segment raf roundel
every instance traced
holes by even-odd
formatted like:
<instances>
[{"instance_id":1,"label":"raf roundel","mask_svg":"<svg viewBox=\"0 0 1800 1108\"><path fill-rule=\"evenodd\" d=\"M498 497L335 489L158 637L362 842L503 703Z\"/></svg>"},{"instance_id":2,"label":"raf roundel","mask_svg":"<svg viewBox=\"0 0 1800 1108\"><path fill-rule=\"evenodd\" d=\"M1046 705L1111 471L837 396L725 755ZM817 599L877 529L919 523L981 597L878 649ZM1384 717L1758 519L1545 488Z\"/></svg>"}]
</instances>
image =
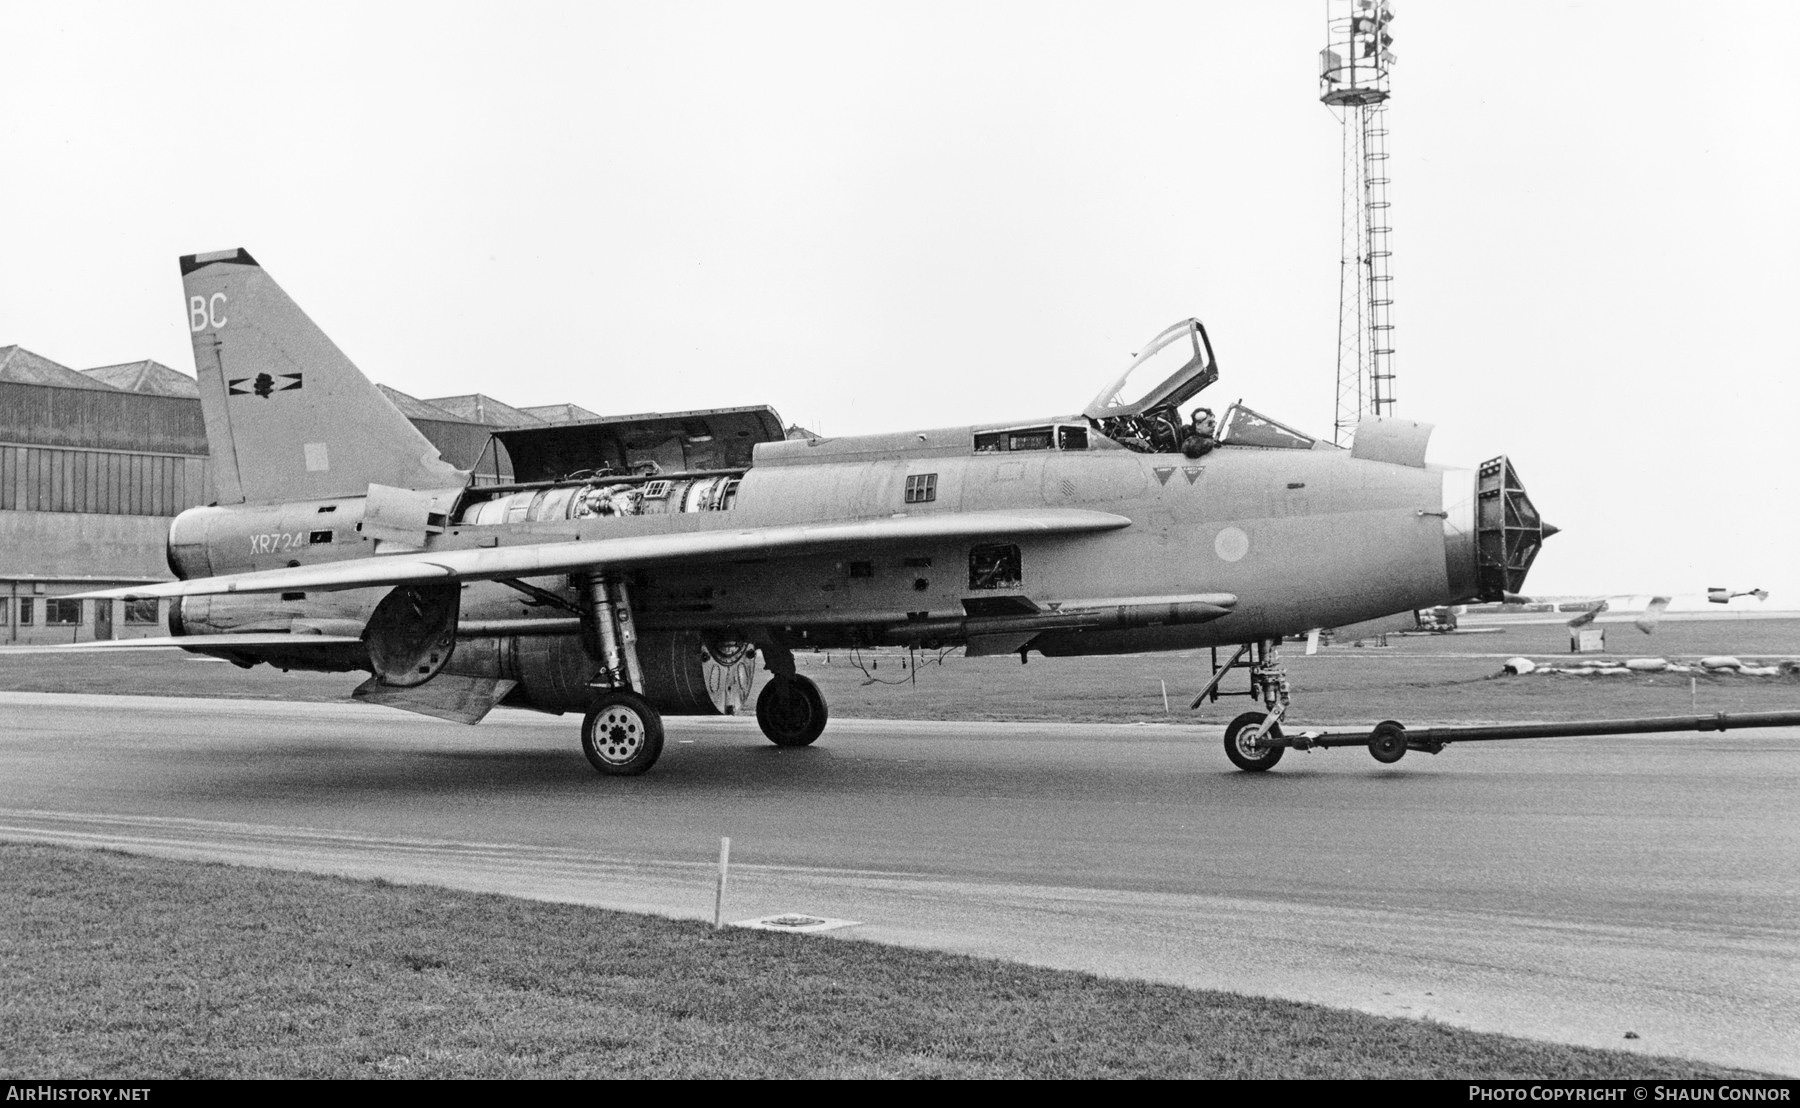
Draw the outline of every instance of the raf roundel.
<instances>
[{"instance_id":1,"label":"raf roundel","mask_svg":"<svg viewBox=\"0 0 1800 1108\"><path fill-rule=\"evenodd\" d=\"M1249 547L1249 538L1243 530L1233 526L1229 526L1219 531L1214 541L1215 552L1220 559L1227 562L1237 562L1247 554Z\"/></svg>"}]
</instances>

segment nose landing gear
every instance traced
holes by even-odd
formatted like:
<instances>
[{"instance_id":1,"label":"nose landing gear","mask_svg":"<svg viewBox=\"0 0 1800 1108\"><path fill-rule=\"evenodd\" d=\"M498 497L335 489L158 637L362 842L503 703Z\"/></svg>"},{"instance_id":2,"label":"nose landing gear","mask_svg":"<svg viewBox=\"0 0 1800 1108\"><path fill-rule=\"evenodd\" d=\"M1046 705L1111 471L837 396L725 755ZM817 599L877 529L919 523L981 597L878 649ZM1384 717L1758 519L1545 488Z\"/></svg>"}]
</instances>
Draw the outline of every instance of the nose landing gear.
<instances>
[{"instance_id":1,"label":"nose landing gear","mask_svg":"<svg viewBox=\"0 0 1800 1108\"><path fill-rule=\"evenodd\" d=\"M1219 687L1226 674L1235 668L1249 668L1250 687L1247 695L1263 701L1266 710L1242 713L1227 727L1224 737L1224 751L1233 764L1244 771L1261 772L1270 769L1279 761L1286 746L1304 746L1304 737L1284 741L1280 722L1290 706L1290 687L1285 665L1279 653L1279 640L1270 639L1243 644L1222 667L1218 664L1216 650L1214 654L1212 679L1189 707L1196 708L1209 697L1216 701L1220 694ZM1253 651L1254 661L1247 663L1242 660Z\"/></svg>"},{"instance_id":2,"label":"nose landing gear","mask_svg":"<svg viewBox=\"0 0 1800 1108\"><path fill-rule=\"evenodd\" d=\"M1216 701L1220 695L1248 695L1262 700L1266 710L1245 712L1233 719L1224 732L1224 751L1233 765L1246 772L1264 772L1276 766L1287 748L1307 750L1346 746L1365 746L1378 763L1388 764L1399 762L1409 749L1437 753L1449 739L1441 738L1441 730L1410 735L1400 721L1384 720L1367 733L1332 734L1315 730L1286 735L1279 724L1290 706L1290 684L1277 639L1243 644L1222 666L1214 655L1212 680L1189 707L1196 708L1209 697ZM1239 667L1249 669L1250 687L1246 693L1220 693L1219 687L1226 674ZM1247 663L1243 658L1253 653L1255 660Z\"/></svg>"},{"instance_id":3,"label":"nose landing gear","mask_svg":"<svg viewBox=\"0 0 1800 1108\"><path fill-rule=\"evenodd\" d=\"M1280 738L1282 733L1278 723L1262 711L1250 711L1240 715L1227 727L1224 737L1224 750L1230 761L1240 769L1251 772L1265 772L1281 760L1285 747L1263 745L1264 736Z\"/></svg>"}]
</instances>

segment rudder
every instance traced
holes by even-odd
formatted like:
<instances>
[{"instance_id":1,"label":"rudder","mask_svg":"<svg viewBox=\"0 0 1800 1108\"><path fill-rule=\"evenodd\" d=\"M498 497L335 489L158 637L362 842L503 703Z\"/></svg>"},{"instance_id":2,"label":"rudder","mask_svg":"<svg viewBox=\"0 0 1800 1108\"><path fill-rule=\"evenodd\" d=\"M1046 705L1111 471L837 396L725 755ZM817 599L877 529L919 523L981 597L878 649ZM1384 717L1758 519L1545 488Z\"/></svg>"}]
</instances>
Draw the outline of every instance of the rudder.
<instances>
[{"instance_id":1,"label":"rudder","mask_svg":"<svg viewBox=\"0 0 1800 1108\"><path fill-rule=\"evenodd\" d=\"M469 475L443 461L438 451L242 248L180 258L203 415L213 466L215 492L221 504L342 497L364 494L372 483L420 490L463 486Z\"/></svg>"}]
</instances>

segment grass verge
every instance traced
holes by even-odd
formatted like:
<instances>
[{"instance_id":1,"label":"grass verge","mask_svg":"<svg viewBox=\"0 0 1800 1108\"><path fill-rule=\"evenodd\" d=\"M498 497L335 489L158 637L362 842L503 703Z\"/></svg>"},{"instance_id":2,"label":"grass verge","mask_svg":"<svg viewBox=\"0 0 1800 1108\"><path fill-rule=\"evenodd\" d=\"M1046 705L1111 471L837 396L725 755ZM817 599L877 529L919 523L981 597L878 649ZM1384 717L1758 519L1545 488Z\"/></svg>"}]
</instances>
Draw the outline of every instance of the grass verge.
<instances>
[{"instance_id":1,"label":"grass verge","mask_svg":"<svg viewBox=\"0 0 1800 1108\"><path fill-rule=\"evenodd\" d=\"M464 1077L907 1078L1717 1078L1748 1075L1698 1063L1542 1043L1317 1007L832 939L756 932L495 896L40 846L0 845L0 1026L0 1075L10 1078Z\"/></svg>"}]
</instances>

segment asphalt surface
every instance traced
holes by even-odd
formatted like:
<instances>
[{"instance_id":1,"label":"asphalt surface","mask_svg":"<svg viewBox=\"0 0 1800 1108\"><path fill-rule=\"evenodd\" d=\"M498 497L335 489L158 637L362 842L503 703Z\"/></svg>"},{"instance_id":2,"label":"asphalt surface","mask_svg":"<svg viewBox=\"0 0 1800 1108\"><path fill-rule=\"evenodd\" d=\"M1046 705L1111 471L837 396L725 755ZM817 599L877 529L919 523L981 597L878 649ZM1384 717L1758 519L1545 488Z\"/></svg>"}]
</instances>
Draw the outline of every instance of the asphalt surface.
<instances>
[{"instance_id":1,"label":"asphalt surface","mask_svg":"<svg viewBox=\"0 0 1800 1108\"><path fill-rule=\"evenodd\" d=\"M475 729L360 705L0 693L0 839L111 846L163 855L423 882L711 920L721 837L732 838L726 920L793 912L858 922L828 934L1357 1008L1548 1040L1681 1056L1800 1076L1800 730L1471 744L1381 767L1360 749L1290 754L1269 775L1240 774L1224 760L1217 726L835 722L814 748L784 751L765 742L748 719L670 720L663 761L643 778L599 778L579 756L575 720L500 711Z\"/></svg>"}]
</instances>

